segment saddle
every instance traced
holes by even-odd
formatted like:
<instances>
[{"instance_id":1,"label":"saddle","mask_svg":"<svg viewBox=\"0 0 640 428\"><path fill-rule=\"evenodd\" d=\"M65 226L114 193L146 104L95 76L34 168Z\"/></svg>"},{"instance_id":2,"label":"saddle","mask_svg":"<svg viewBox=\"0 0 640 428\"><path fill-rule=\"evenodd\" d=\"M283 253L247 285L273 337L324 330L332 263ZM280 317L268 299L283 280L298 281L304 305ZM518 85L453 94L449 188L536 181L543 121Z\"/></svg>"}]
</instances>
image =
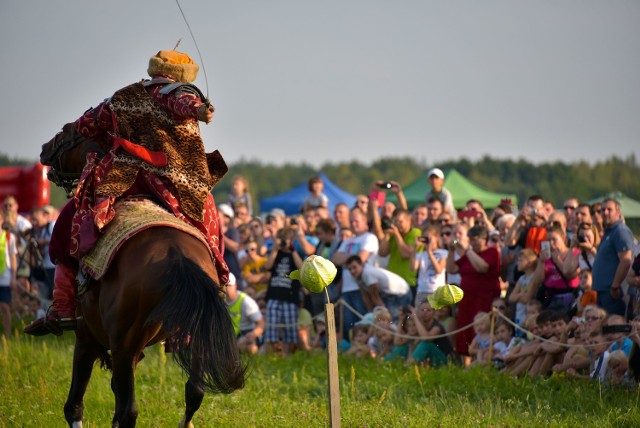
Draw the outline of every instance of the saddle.
<instances>
[{"instance_id":1,"label":"saddle","mask_svg":"<svg viewBox=\"0 0 640 428\"><path fill-rule=\"evenodd\" d=\"M107 271L116 253L127 240L139 233L152 227L171 227L187 233L198 239L211 251L206 238L198 229L182 221L164 208L151 200L140 197L129 197L116 202L114 207L116 214L113 220L104 228L100 238L90 252L80 260L80 271L96 280L100 279ZM87 281L80 281L81 284Z\"/></svg>"}]
</instances>

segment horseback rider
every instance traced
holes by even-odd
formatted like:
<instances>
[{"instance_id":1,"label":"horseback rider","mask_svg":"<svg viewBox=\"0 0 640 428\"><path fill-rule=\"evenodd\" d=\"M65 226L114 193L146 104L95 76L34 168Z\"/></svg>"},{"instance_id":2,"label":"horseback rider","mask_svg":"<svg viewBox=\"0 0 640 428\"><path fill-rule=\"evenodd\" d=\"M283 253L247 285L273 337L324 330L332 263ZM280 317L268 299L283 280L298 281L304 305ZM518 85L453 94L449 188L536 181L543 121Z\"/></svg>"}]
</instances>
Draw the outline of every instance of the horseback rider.
<instances>
[{"instance_id":1,"label":"horseback rider","mask_svg":"<svg viewBox=\"0 0 640 428\"><path fill-rule=\"evenodd\" d=\"M47 316L35 321L25 328L25 333L37 335L56 334L76 328L76 280L81 259L93 248L103 229L115 216L114 204L122 198L144 195L156 200L177 217L200 230L207 239L212 260L215 264L220 285L228 282L228 269L223 259L223 239L215 203L210 191L227 170L226 164L218 152L206 154L197 121L211 123L214 110L200 90L193 83L200 67L187 55L176 51L160 51L150 59L147 72L151 78L124 87L94 108L87 110L74 124L75 130L87 139L106 138L110 145L107 153L101 157L96 153L89 153L74 197L62 209L51 238L50 247L51 258L56 264L53 305Z\"/></svg>"}]
</instances>

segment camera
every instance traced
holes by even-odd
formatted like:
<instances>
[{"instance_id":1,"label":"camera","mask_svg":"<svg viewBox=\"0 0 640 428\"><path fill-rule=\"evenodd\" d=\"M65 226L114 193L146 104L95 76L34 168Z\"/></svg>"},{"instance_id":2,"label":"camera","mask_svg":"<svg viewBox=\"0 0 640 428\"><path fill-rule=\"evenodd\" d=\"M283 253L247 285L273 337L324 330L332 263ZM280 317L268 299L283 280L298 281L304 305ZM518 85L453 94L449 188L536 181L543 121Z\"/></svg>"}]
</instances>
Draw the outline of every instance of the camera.
<instances>
[{"instance_id":1,"label":"camera","mask_svg":"<svg viewBox=\"0 0 640 428\"><path fill-rule=\"evenodd\" d=\"M393 222L390 218L386 217L383 217L381 220L381 226L383 230L385 230L389 229L393 226Z\"/></svg>"},{"instance_id":2,"label":"camera","mask_svg":"<svg viewBox=\"0 0 640 428\"><path fill-rule=\"evenodd\" d=\"M293 225L298 225L299 223L297 218L296 217L292 217L290 220L290 224Z\"/></svg>"},{"instance_id":3,"label":"camera","mask_svg":"<svg viewBox=\"0 0 640 428\"><path fill-rule=\"evenodd\" d=\"M270 215L268 215L265 219L265 224L268 225L274 222L275 218L274 216Z\"/></svg>"},{"instance_id":4,"label":"camera","mask_svg":"<svg viewBox=\"0 0 640 428\"><path fill-rule=\"evenodd\" d=\"M382 189L391 189L392 185L390 182L384 182L377 185Z\"/></svg>"},{"instance_id":5,"label":"camera","mask_svg":"<svg viewBox=\"0 0 640 428\"><path fill-rule=\"evenodd\" d=\"M458 239L454 239L451 241L451 245L454 247L458 246L459 242L459 240Z\"/></svg>"},{"instance_id":6,"label":"camera","mask_svg":"<svg viewBox=\"0 0 640 428\"><path fill-rule=\"evenodd\" d=\"M281 239L279 242L280 247L283 249L285 249L289 247L288 243L286 239Z\"/></svg>"},{"instance_id":7,"label":"camera","mask_svg":"<svg viewBox=\"0 0 640 428\"><path fill-rule=\"evenodd\" d=\"M578 242L581 243L586 243L587 241L586 236L585 238L584 234L578 234L577 239Z\"/></svg>"},{"instance_id":8,"label":"camera","mask_svg":"<svg viewBox=\"0 0 640 428\"><path fill-rule=\"evenodd\" d=\"M417 239L417 241L427 244L431 243L429 237L423 236L419 236L415 239Z\"/></svg>"},{"instance_id":9,"label":"camera","mask_svg":"<svg viewBox=\"0 0 640 428\"><path fill-rule=\"evenodd\" d=\"M632 330L632 326L628 324L623 324L625 325L611 325L603 326L602 329L602 333L604 334L621 333L630 333Z\"/></svg>"}]
</instances>

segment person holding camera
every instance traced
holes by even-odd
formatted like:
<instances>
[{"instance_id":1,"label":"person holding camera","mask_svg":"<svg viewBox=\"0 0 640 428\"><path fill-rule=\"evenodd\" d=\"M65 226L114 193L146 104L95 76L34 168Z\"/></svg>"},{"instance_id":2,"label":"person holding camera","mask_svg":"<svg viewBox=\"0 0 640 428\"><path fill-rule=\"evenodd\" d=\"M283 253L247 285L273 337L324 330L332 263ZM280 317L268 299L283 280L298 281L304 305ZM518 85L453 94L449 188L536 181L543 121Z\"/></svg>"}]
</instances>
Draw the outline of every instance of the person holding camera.
<instances>
[{"instance_id":1,"label":"person holding camera","mask_svg":"<svg viewBox=\"0 0 640 428\"><path fill-rule=\"evenodd\" d=\"M515 221L507 231L504 241L504 245L509 247L532 248L538 254L540 251L540 243L546 239L546 227L548 216L544 206L544 199L539 195L532 195L527 200L524 206L517 216Z\"/></svg>"},{"instance_id":2,"label":"person holding camera","mask_svg":"<svg viewBox=\"0 0 640 428\"><path fill-rule=\"evenodd\" d=\"M459 273L461 277L460 287L464 292L464 298L458 303L457 326L463 327L473 324L474 317L480 312L491 312L493 300L500 295L501 290L499 278L500 272L500 254L497 248L487 246L488 231L485 227L475 226L467 231L468 240L453 240L449 251L447 261L447 271L451 273ZM459 333L456 337L456 349L458 353L469 356L468 348L474 337L474 333L470 328ZM463 255L456 261L455 257L456 251L462 251ZM470 357L465 357L465 363L470 363Z\"/></svg>"},{"instance_id":3,"label":"person holding camera","mask_svg":"<svg viewBox=\"0 0 640 428\"><path fill-rule=\"evenodd\" d=\"M280 332L283 331L283 352L286 356L293 351L299 340L297 324L301 288L299 281L291 279L289 275L292 271L298 269L302 266L303 260L294 248L295 231L290 226L277 231L275 245L265 264L269 279L266 296L267 302L265 340L268 352L273 352L275 345L282 342Z\"/></svg>"},{"instance_id":4,"label":"person holding camera","mask_svg":"<svg viewBox=\"0 0 640 428\"><path fill-rule=\"evenodd\" d=\"M422 235L417 238L417 244L413 247L410 264L412 271L417 272L416 291L414 306L419 306L422 302L426 301L428 296L434 293L438 287L445 285L446 281L446 264L448 251L439 247L438 228L431 225L427 225L422 230Z\"/></svg>"},{"instance_id":5,"label":"person holding camera","mask_svg":"<svg viewBox=\"0 0 640 428\"><path fill-rule=\"evenodd\" d=\"M570 240L570 250L563 265L563 273L567 276L578 276L582 271L586 270L591 271L597 254L597 248L600 242L600 237L595 227L589 223L580 223L576 229L576 232Z\"/></svg>"}]
</instances>

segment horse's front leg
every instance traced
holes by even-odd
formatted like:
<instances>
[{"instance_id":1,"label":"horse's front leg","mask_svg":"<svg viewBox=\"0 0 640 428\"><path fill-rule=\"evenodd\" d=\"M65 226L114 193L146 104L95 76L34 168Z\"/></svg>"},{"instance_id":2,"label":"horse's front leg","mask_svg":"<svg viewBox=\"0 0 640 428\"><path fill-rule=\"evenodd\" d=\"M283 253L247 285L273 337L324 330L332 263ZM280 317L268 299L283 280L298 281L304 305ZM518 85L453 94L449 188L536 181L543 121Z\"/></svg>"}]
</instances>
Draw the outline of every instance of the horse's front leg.
<instances>
[{"instance_id":1,"label":"horse's front leg","mask_svg":"<svg viewBox=\"0 0 640 428\"><path fill-rule=\"evenodd\" d=\"M204 390L196 385L196 383L190 378L185 385L185 398L186 408L184 418L180 422L178 426L180 428L193 428L193 423L191 422L195 413L200 407L204 397Z\"/></svg>"},{"instance_id":2,"label":"horse's front leg","mask_svg":"<svg viewBox=\"0 0 640 428\"><path fill-rule=\"evenodd\" d=\"M126 350L112 350L113 371L112 378L112 388L115 395L116 407L112 427L125 428L135 427L138 414L138 410L135 398L135 367L138 361L138 356Z\"/></svg>"},{"instance_id":3,"label":"horse's front leg","mask_svg":"<svg viewBox=\"0 0 640 428\"><path fill-rule=\"evenodd\" d=\"M98 346L85 336L89 333L79 328L76 334L76 341L74 350L72 379L67 401L64 406L65 419L71 428L81 428L83 416L83 398L92 373L93 366L95 361L99 356L99 351Z\"/></svg>"}]
</instances>

